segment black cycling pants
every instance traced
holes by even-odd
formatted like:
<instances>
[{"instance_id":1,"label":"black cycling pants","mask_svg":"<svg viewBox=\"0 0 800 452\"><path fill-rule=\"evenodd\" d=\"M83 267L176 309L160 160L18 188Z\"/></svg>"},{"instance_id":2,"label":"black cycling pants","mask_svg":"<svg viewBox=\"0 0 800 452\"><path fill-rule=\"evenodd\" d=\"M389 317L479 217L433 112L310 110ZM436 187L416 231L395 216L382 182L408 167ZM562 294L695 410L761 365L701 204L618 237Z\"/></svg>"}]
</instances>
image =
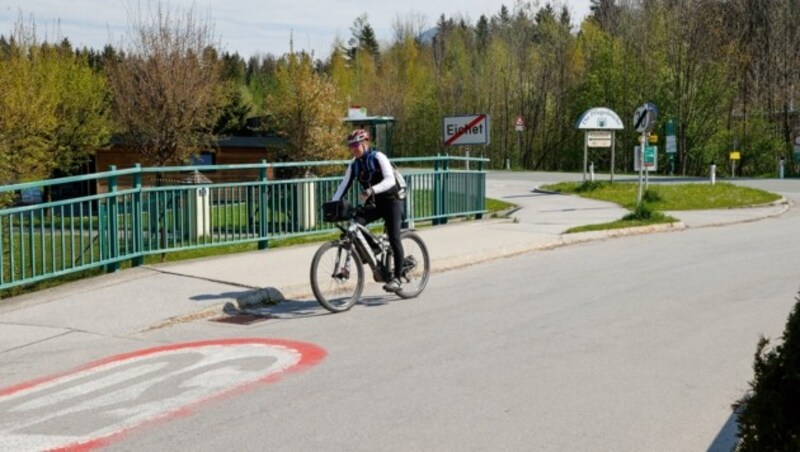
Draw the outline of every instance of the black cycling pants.
<instances>
[{"instance_id":1,"label":"black cycling pants","mask_svg":"<svg viewBox=\"0 0 800 452\"><path fill-rule=\"evenodd\" d=\"M402 200L384 200L376 201L376 207L372 209L364 209L361 215L355 217L355 221L364 226L378 219L383 219L385 224L390 245L393 253L394 267L394 276L398 278L402 275L402 269L404 254L400 238L400 234L402 226L403 208L404 204Z\"/></svg>"}]
</instances>

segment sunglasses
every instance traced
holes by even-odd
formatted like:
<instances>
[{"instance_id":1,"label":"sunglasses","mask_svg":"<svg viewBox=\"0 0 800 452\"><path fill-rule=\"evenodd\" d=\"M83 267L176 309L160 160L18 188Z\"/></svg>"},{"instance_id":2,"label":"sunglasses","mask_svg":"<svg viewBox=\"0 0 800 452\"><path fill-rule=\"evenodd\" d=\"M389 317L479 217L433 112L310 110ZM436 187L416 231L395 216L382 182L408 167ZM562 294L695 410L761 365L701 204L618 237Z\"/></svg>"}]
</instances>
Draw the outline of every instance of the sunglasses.
<instances>
[{"instance_id":1,"label":"sunglasses","mask_svg":"<svg viewBox=\"0 0 800 452\"><path fill-rule=\"evenodd\" d=\"M353 143L349 144L349 148L351 149L355 149L361 146L361 142L355 142L357 143Z\"/></svg>"}]
</instances>

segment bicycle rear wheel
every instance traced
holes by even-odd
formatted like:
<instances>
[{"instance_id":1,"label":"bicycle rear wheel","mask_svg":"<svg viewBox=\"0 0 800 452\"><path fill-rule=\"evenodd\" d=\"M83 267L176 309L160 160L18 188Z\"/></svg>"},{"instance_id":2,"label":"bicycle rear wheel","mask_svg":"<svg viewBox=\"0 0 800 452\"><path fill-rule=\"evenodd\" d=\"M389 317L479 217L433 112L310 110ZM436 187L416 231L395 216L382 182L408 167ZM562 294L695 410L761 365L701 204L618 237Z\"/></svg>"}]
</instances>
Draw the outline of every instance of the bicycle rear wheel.
<instances>
[{"instance_id":1,"label":"bicycle rear wheel","mask_svg":"<svg viewBox=\"0 0 800 452\"><path fill-rule=\"evenodd\" d=\"M337 242L326 242L318 249L312 260L310 272L310 279L313 292L318 302L326 309L334 313L348 310L358 301L363 290L364 282L364 269L358 254Z\"/></svg>"},{"instance_id":2,"label":"bicycle rear wheel","mask_svg":"<svg viewBox=\"0 0 800 452\"><path fill-rule=\"evenodd\" d=\"M401 241L405 255L402 282L402 289L396 294L403 298L412 298L418 296L424 289L427 284L430 271L430 262L427 248L422 238L412 231L403 231L401 234Z\"/></svg>"}]
</instances>

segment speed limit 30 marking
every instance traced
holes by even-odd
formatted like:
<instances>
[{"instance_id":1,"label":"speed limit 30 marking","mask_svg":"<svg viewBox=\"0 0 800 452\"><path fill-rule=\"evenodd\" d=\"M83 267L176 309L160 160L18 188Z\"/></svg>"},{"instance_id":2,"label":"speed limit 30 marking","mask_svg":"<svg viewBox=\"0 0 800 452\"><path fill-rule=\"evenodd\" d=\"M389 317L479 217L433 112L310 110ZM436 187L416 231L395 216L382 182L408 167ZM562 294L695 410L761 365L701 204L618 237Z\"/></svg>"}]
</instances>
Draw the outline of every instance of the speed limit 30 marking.
<instances>
[{"instance_id":1,"label":"speed limit 30 marking","mask_svg":"<svg viewBox=\"0 0 800 452\"><path fill-rule=\"evenodd\" d=\"M131 430L143 425L185 414L203 403L266 383L277 381L285 373L306 369L322 360L326 354L323 349L313 344L273 339L230 339L174 344L108 357L63 374L47 377L0 390L0 437L8 450L88 450L109 444Z\"/></svg>"}]
</instances>

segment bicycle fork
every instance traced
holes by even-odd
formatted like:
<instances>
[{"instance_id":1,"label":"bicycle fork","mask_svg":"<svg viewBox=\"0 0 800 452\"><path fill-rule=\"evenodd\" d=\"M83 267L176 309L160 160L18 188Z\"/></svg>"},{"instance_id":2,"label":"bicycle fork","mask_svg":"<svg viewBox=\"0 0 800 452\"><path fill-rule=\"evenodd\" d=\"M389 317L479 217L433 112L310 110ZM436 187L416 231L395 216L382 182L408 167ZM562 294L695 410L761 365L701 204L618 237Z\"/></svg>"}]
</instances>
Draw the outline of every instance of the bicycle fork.
<instances>
[{"instance_id":1,"label":"bicycle fork","mask_svg":"<svg viewBox=\"0 0 800 452\"><path fill-rule=\"evenodd\" d=\"M350 265L352 249L351 247L340 247L336 257L335 267L335 271L332 278L342 281L349 279L350 273ZM343 253L345 256L344 263L341 262Z\"/></svg>"}]
</instances>

